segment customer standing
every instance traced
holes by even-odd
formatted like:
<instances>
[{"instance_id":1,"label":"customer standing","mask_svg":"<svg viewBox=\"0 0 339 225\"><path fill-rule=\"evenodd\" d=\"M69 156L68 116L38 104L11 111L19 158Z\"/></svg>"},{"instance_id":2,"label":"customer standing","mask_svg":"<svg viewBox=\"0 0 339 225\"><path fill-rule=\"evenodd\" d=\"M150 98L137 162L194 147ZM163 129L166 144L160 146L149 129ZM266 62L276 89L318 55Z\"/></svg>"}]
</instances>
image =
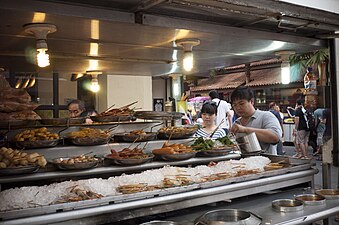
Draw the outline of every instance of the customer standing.
<instances>
[{"instance_id":1,"label":"customer standing","mask_svg":"<svg viewBox=\"0 0 339 225\"><path fill-rule=\"evenodd\" d=\"M233 125L230 130L230 131L234 133L240 138L241 133L249 134L253 132L255 133L262 149L271 154L278 154L273 146L278 143L281 138L282 134L282 130L279 122L273 114L267 111L262 111L254 108L254 96L253 91L249 88L245 86L239 86L232 92L231 97L233 108L235 112L239 117Z\"/></svg>"},{"instance_id":2,"label":"customer standing","mask_svg":"<svg viewBox=\"0 0 339 225\"><path fill-rule=\"evenodd\" d=\"M323 108L319 108L314 111L315 127L316 127L317 141L317 148L313 155L316 155L320 153L322 145L323 145L323 138L326 127L326 119L323 118L323 113L325 109Z\"/></svg>"},{"instance_id":3,"label":"customer standing","mask_svg":"<svg viewBox=\"0 0 339 225\"><path fill-rule=\"evenodd\" d=\"M202 128L199 128L194 135L194 137L200 137L216 139L219 138L226 136L226 133L224 129L220 128L217 129L217 125L215 123L217 108L215 102L205 102L202 107L201 112L202 120L203 120L202 124Z\"/></svg>"},{"instance_id":4,"label":"customer standing","mask_svg":"<svg viewBox=\"0 0 339 225\"><path fill-rule=\"evenodd\" d=\"M296 145L297 143L299 150L300 148L300 155L296 155L296 157L303 158L308 158L307 152L308 146L309 135L310 133L309 128L307 123L306 110L303 106L303 104L302 100L298 100L297 103L297 107L295 113L295 127L294 132L296 132Z\"/></svg>"},{"instance_id":5,"label":"customer standing","mask_svg":"<svg viewBox=\"0 0 339 225\"><path fill-rule=\"evenodd\" d=\"M283 136L283 121L280 115L280 113L274 108L277 106L275 102L271 102L270 104L269 102L269 112L271 112L277 119L278 120L282 130L282 138ZM279 155L283 155L283 149L282 149L283 147L282 140L280 139L278 144L274 147L276 147L277 154Z\"/></svg>"},{"instance_id":6,"label":"customer standing","mask_svg":"<svg viewBox=\"0 0 339 225\"><path fill-rule=\"evenodd\" d=\"M230 112L230 109L227 102L219 99L219 95L217 91L215 90L213 90L209 92L209 94L211 101L215 102L217 106L217 112L216 123L218 126L221 122L220 128L224 129L227 135L229 129L232 125L232 116ZM222 124L221 121L224 120L224 121Z\"/></svg>"}]
</instances>

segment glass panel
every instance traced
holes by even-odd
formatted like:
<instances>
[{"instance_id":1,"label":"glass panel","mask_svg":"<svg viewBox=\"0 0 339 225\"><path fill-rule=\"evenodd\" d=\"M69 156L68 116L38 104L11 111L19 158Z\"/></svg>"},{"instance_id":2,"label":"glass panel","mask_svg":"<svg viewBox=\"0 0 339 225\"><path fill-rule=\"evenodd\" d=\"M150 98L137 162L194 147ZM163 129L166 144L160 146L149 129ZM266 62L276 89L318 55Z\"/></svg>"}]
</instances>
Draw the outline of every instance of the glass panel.
<instances>
[{"instance_id":1,"label":"glass panel","mask_svg":"<svg viewBox=\"0 0 339 225\"><path fill-rule=\"evenodd\" d=\"M51 110L35 110L35 111L41 118L45 119L49 118L53 118L53 111Z\"/></svg>"},{"instance_id":2,"label":"glass panel","mask_svg":"<svg viewBox=\"0 0 339 225\"><path fill-rule=\"evenodd\" d=\"M36 85L38 89L37 102L42 105L52 105L53 103L53 76L52 72L40 72L36 80Z\"/></svg>"},{"instance_id":3,"label":"glass panel","mask_svg":"<svg viewBox=\"0 0 339 225\"><path fill-rule=\"evenodd\" d=\"M59 74L59 105L66 105L69 100L72 99L76 99L77 97L77 82L75 81L71 81L71 74Z\"/></svg>"}]
</instances>

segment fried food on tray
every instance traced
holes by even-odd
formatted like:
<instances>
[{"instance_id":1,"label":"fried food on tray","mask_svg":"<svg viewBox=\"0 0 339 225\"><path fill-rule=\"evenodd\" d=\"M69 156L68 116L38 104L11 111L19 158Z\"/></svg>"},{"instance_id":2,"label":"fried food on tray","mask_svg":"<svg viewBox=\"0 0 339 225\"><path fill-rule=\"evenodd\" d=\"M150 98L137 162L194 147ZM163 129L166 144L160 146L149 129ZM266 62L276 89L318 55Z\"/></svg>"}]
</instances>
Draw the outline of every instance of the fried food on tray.
<instances>
[{"instance_id":1,"label":"fried food on tray","mask_svg":"<svg viewBox=\"0 0 339 225\"><path fill-rule=\"evenodd\" d=\"M79 130L81 131L69 132L67 135L68 138L73 138L71 139L80 138L108 138L109 136L109 134L104 131L100 129L90 128L84 127Z\"/></svg>"},{"instance_id":2,"label":"fried food on tray","mask_svg":"<svg viewBox=\"0 0 339 225\"><path fill-rule=\"evenodd\" d=\"M126 148L118 152L113 149L111 149L111 154L107 155L106 157L116 159L128 159L132 158L136 159L147 158L149 157L149 155L144 153L143 150L143 149L136 147L132 149Z\"/></svg>"},{"instance_id":3,"label":"fried food on tray","mask_svg":"<svg viewBox=\"0 0 339 225\"><path fill-rule=\"evenodd\" d=\"M74 164L81 163L94 162L99 161L99 159L95 157L91 156L79 155L81 156L77 156L65 159L61 158L54 160L55 163L64 164L72 165Z\"/></svg>"},{"instance_id":4,"label":"fried food on tray","mask_svg":"<svg viewBox=\"0 0 339 225\"><path fill-rule=\"evenodd\" d=\"M176 133L185 134L193 132L194 132L199 128L196 126L192 126L190 127L163 127L160 129L159 130L160 133L166 133L170 134L171 133L175 134Z\"/></svg>"},{"instance_id":5,"label":"fried food on tray","mask_svg":"<svg viewBox=\"0 0 339 225\"><path fill-rule=\"evenodd\" d=\"M141 130L135 130L131 131L131 132L126 135L128 136L143 136L147 134L145 131Z\"/></svg>"},{"instance_id":6,"label":"fried food on tray","mask_svg":"<svg viewBox=\"0 0 339 225\"><path fill-rule=\"evenodd\" d=\"M15 141L30 141L47 140L52 140L59 139L59 135L58 134L49 132L47 128L46 127L43 127L35 129L27 130L26 130L20 133L15 136Z\"/></svg>"},{"instance_id":7,"label":"fried food on tray","mask_svg":"<svg viewBox=\"0 0 339 225\"><path fill-rule=\"evenodd\" d=\"M33 165L38 166L45 167L47 163L46 159L41 155L37 153L33 153L29 154L25 152L19 150L15 150L11 148L1 147L0 152L0 168L16 167L20 166L24 166Z\"/></svg>"},{"instance_id":8,"label":"fried food on tray","mask_svg":"<svg viewBox=\"0 0 339 225\"><path fill-rule=\"evenodd\" d=\"M134 110L129 108L131 106L137 103L137 102L138 101L134 102L119 108L112 108L100 113L97 117L115 116L130 116L134 115L135 111Z\"/></svg>"},{"instance_id":9,"label":"fried food on tray","mask_svg":"<svg viewBox=\"0 0 339 225\"><path fill-rule=\"evenodd\" d=\"M171 145L169 145L167 141L163 144L162 148L158 149L154 149L152 152L155 154L178 154L190 152L194 152L193 151L192 147L184 145L185 144L180 144L176 143Z\"/></svg>"}]
</instances>

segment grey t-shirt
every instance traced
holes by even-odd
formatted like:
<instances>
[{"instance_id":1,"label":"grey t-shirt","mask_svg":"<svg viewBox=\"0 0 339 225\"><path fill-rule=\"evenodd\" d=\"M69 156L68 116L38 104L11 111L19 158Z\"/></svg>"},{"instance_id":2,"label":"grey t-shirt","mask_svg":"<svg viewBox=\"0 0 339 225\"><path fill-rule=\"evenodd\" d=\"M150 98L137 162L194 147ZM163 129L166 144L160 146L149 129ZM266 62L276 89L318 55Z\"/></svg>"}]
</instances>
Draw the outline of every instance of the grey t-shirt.
<instances>
[{"instance_id":1,"label":"grey t-shirt","mask_svg":"<svg viewBox=\"0 0 339 225\"><path fill-rule=\"evenodd\" d=\"M246 125L246 127L258 128L263 129L268 129L270 130L277 135L281 140L282 134L282 130L278 120L277 119L271 112L267 111L256 110L254 114L251 117ZM273 146L277 143L267 143L260 141L259 142L262 149L263 150L267 152L274 152L275 146ZM240 121L241 117L236 120L237 121L235 122L240 124ZM240 138L241 134L237 134L237 138L239 136Z\"/></svg>"}]
</instances>

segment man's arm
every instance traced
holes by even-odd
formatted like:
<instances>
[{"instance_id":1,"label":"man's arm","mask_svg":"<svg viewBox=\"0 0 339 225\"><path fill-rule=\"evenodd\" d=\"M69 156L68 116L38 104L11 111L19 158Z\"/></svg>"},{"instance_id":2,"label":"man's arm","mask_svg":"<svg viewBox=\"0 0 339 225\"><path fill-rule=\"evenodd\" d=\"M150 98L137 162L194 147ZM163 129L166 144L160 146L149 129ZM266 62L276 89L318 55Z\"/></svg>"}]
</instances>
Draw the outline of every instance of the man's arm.
<instances>
[{"instance_id":1,"label":"man's arm","mask_svg":"<svg viewBox=\"0 0 339 225\"><path fill-rule=\"evenodd\" d=\"M260 141L267 143L278 143L280 139L278 135L271 130L269 129L262 129L258 128L246 127L236 123L235 122L231 128L231 132L236 133L244 133L248 134L254 132L255 132L258 139Z\"/></svg>"},{"instance_id":2,"label":"man's arm","mask_svg":"<svg viewBox=\"0 0 339 225\"><path fill-rule=\"evenodd\" d=\"M229 128L233 127L232 126L232 121L233 117L230 112L227 112L226 115L228 120Z\"/></svg>"}]
</instances>

